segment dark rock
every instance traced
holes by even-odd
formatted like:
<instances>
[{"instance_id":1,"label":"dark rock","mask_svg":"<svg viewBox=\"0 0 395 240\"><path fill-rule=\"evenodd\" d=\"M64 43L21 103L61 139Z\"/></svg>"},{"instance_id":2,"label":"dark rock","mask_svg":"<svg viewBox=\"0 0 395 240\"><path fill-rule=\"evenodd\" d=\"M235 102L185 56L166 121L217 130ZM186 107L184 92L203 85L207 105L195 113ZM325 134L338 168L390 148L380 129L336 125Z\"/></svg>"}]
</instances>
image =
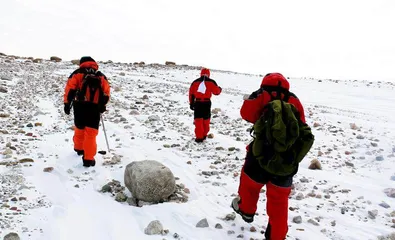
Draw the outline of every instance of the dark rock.
<instances>
[{"instance_id":1,"label":"dark rock","mask_svg":"<svg viewBox=\"0 0 395 240\"><path fill-rule=\"evenodd\" d=\"M376 159L376 161L383 161L384 159L384 157L382 156L377 156Z\"/></svg>"},{"instance_id":2,"label":"dark rock","mask_svg":"<svg viewBox=\"0 0 395 240\"><path fill-rule=\"evenodd\" d=\"M34 160L30 158L25 158L21 159L17 162L22 163L26 163L30 162L30 163L34 162Z\"/></svg>"},{"instance_id":3,"label":"dark rock","mask_svg":"<svg viewBox=\"0 0 395 240\"><path fill-rule=\"evenodd\" d=\"M174 66L177 64L174 62L170 61L166 61L165 64L167 66Z\"/></svg>"},{"instance_id":4,"label":"dark rock","mask_svg":"<svg viewBox=\"0 0 395 240\"><path fill-rule=\"evenodd\" d=\"M124 179L125 185L129 190L135 198L143 201L155 203L167 198L174 193L176 189L175 178L173 174L169 168L157 161L151 160L147 160L143 161L135 161L127 165L125 169Z\"/></svg>"},{"instance_id":5,"label":"dark rock","mask_svg":"<svg viewBox=\"0 0 395 240\"><path fill-rule=\"evenodd\" d=\"M354 167L354 164L348 161L345 162L346 166Z\"/></svg>"},{"instance_id":6,"label":"dark rock","mask_svg":"<svg viewBox=\"0 0 395 240\"><path fill-rule=\"evenodd\" d=\"M205 218L201 220L196 224L197 229L198 228L204 228L209 227L209 226L208 222L206 218Z\"/></svg>"},{"instance_id":7,"label":"dark rock","mask_svg":"<svg viewBox=\"0 0 395 240\"><path fill-rule=\"evenodd\" d=\"M322 170L322 168L321 164L317 159L313 159L311 162L309 167L307 167L311 170Z\"/></svg>"},{"instance_id":8,"label":"dark rock","mask_svg":"<svg viewBox=\"0 0 395 240\"><path fill-rule=\"evenodd\" d=\"M380 206L387 209L390 208L390 204L389 206L386 202L383 202L378 205Z\"/></svg>"},{"instance_id":9,"label":"dark rock","mask_svg":"<svg viewBox=\"0 0 395 240\"><path fill-rule=\"evenodd\" d=\"M146 229L144 231L145 234L150 235L157 235L162 234L163 230L163 227L160 221L156 220L151 222L150 222Z\"/></svg>"},{"instance_id":10,"label":"dark rock","mask_svg":"<svg viewBox=\"0 0 395 240\"><path fill-rule=\"evenodd\" d=\"M14 232L11 232L4 236L3 240L20 240L20 238L18 234Z\"/></svg>"},{"instance_id":11,"label":"dark rock","mask_svg":"<svg viewBox=\"0 0 395 240\"><path fill-rule=\"evenodd\" d=\"M293 218L293 222L298 224L302 223L302 217L300 216L296 216Z\"/></svg>"},{"instance_id":12,"label":"dark rock","mask_svg":"<svg viewBox=\"0 0 395 240\"><path fill-rule=\"evenodd\" d=\"M5 88L0 86L0 93L6 93L9 91Z\"/></svg>"},{"instance_id":13,"label":"dark rock","mask_svg":"<svg viewBox=\"0 0 395 240\"><path fill-rule=\"evenodd\" d=\"M223 229L222 225L218 223L215 225L216 230L217 229Z\"/></svg>"},{"instance_id":14,"label":"dark rock","mask_svg":"<svg viewBox=\"0 0 395 240\"><path fill-rule=\"evenodd\" d=\"M378 214L378 210L371 210L373 211L368 211L368 214L369 218L374 219L376 218Z\"/></svg>"},{"instance_id":15,"label":"dark rock","mask_svg":"<svg viewBox=\"0 0 395 240\"><path fill-rule=\"evenodd\" d=\"M231 214L227 214L224 219L226 221L231 221L235 220L236 216L236 214L234 213L229 213Z\"/></svg>"},{"instance_id":16,"label":"dark rock","mask_svg":"<svg viewBox=\"0 0 395 240\"><path fill-rule=\"evenodd\" d=\"M42 63L43 61L43 59L39 58L35 58L37 59L33 59L33 63Z\"/></svg>"},{"instance_id":17,"label":"dark rock","mask_svg":"<svg viewBox=\"0 0 395 240\"><path fill-rule=\"evenodd\" d=\"M106 192L112 192L112 189L110 185L108 184L107 184L103 186L101 190L101 192L105 193Z\"/></svg>"},{"instance_id":18,"label":"dark rock","mask_svg":"<svg viewBox=\"0 0 395 240\"><path fill-rule=\"evenodd\" d=\"M51 172L55 169L52 167L47 167L42 170L45 172Z\"/></svg>"},{"instance_id":19,"label":"dark rock","mask_svg":"<svg viewBox=\"0 0 395 240\"><path fill-rule=\"evenodd\" d=\"M56 62L60 62L63 60L61 58L54 56L50 57L50 60Z\"/></svg>"}]
</instances>

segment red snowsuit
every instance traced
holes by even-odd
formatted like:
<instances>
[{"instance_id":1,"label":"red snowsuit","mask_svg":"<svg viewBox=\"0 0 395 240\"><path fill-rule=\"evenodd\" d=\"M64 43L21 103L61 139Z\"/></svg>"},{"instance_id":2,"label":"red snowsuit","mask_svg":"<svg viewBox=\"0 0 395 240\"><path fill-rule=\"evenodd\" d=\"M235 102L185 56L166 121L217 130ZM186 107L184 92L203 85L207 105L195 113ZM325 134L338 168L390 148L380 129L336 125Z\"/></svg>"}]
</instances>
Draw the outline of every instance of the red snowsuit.
<instances>
[{"instance_id":1,"label":"red snowsuit","mask_svg":"<svg viewBox=\"0 0 395 240\"><path fill-rule=\"evenodd\" d=\"M222 89L217 84L214 80L209 78L210 74L209 70L204 67L201 71L201 77L193 81L190 87L189 92L189 99L190 107L194 112L194 117L195 131L196 141L202 141L206 138L208 133L210 129L211 107L211 98L212 94L217 95L221 93Z\"/></svg>"},{"instance_id":2,"label":"red snowsuit","mask_svg":"<svg viewBox=\"0 0 395 240\"><path fill-rule=\"evenodd\" d=\"M288 216L288 198L291 191L292 179L295 173L289 176L285 177L274 176L264 171L260 166L257 160L253 155L251 150L252 142L247 148L247 153L244 165L241 172L240 183L238 192L241 200L239 204L239 208L242 213L249 215L254 215L257 209L257 204L261 188L266 184L267 188L267 203L266 210L269 217L269 223L265 235L266 239L275 240L284 240L288 230L287 222ZM289 83L280 73L273 73L265 76L262 81L261 89L253 93L243 104L240 112L243 119L251 123L255 123L263 113L263 108L271 99L270 93L275 96L277 92L266 91L262 88L271 89L278 87L280 81L282 89L289 90ZM293 93L289 92L289 97L288 102L294 105L300 113L301 121L305 122L305 118L303 106L298 99Z\"/></svg>"}]
</instances>

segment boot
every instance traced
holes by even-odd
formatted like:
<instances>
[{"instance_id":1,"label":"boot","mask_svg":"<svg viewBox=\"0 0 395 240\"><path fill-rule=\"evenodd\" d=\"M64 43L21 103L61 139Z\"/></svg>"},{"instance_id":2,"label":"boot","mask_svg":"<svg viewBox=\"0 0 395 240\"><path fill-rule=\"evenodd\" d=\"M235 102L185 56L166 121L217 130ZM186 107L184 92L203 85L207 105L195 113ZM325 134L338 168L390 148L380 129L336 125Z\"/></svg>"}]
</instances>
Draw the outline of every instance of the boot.
<instances>
[{"instance_id":1,"label":"boot","mask_svg":"<svg viewBox=\"0 0 395 240\"><path fill-rule=\"evenodd\" d=\"M86 167L95 166L95 162L96 164L95 160L86 160L83 158L82 157L83 162L83 166Z\"/></svg>"},{"instance_id":2,"label":"boot","mask_svg":"<svg viewBox=\"0 0 395 240\"><path fill-rule=\"evenodd\" d=\"M254 220L254 215L246 214L244 213L239 209L240 197L235 197L237 198L234 198L231 204L231 206L235 212L239 214L245 222L250 223L252 223Z\"/></svg>"},{"instance_id":3,"label":"boot","mask_svg":"<svg viewBox=\"0 0 395 240\"><path fill-rule=\"evenodd\" d=\"M80 156L84 154L84 150L82 150L74 149L74 151L78 154L76 155Z\"/></svg>"}]
</instances>

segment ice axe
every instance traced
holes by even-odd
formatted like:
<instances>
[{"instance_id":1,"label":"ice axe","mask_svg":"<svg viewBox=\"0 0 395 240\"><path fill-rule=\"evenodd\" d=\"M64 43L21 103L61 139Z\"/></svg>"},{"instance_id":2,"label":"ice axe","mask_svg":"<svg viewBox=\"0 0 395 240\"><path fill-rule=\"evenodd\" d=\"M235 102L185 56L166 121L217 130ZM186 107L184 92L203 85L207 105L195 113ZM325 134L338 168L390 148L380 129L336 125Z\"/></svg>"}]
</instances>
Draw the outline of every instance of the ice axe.
<instances>
[{"instance_id":1,"label":"ice axe","mask_svg":"<svg viewBox=\"0 0 395 240\"><path fill-rule=\"evenodd\" d=\"M109 154L110 152L110 150L107 136L105 127L104 122L104 120L102 114L100 115L103 128L103 130L105 137L107 147ZM106 151L101 150L103 151L98 151L98 153L103 155L106 154Z\"/></svg>"}]
</instances>

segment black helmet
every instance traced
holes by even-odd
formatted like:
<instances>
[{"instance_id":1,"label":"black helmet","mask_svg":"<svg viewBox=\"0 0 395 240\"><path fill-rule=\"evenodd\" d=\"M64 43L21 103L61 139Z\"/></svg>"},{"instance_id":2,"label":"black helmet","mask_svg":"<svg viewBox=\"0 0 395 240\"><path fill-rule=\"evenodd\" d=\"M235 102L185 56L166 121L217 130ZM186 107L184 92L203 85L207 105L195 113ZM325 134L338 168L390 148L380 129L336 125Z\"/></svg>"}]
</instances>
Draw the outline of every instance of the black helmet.
<instances>
[{"instance_id":1,"label":"black helmet","mask_svg":"<svg viewBox=\"0 0 395 240\"><path fill-rule=\"evenodd\" d=\"M85 62L92 62L90 61L95 62L95 61L92 57L88 56L83 56L82 58L81 56L80 63L81 64Z\"/></svg>"}]
</instances>

